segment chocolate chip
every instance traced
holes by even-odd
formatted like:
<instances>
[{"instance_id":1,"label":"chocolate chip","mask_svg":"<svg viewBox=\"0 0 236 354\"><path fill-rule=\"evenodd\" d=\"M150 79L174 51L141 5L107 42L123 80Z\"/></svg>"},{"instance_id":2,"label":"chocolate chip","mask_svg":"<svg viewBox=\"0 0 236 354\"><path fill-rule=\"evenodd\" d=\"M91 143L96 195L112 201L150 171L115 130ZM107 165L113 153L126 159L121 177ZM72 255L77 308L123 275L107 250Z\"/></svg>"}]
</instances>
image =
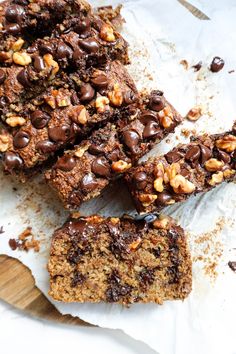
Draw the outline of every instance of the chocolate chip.
<instances>
[{"instance_id":1,"label":"chocolate chip","mask_svg":"<svg viewBox=\"0 0 236 354\"><path fill-rule=\"evenodd\" d=\"M73 92L71 96L71 101L73 105L78 105L79 104L79 100L78 96L76 92Z\"/></svg>"},{"instance_id":2,"label":"chocolate chip","mask_svg":"<svg viewBox=\"0 0 236 354\"><path fill-rule=\"evenodd\" d=\"M31 81L30 83L28 72L26 68L24 69L23 69L18 73L17 78L18 82L23 86L25 87L29 87L31 85Z\"/></svg>"},{"instance_id":3,"label":"chocolate chip","mask_svg":"<svg viewBox=\"0 0 236 354\"><path fill-rule=\"evenodd\" d=\"M15 23L10 23L12 24L8 24L4 27L6 27L6 32L13 35L17 35L21 30L21 26L20 28L19 24Z\"/></svg>"},{"instance_id":4,"label":"chocolate chip","mask_svg":"<svg viewBox=\"0 0 236 354\"><path fill-rule=\"evenodd\" d=\"M55 142L66 142L69 138L71 134L71 131L70 126L66 125L64 125L60 126L51 128L48 129L48 134L50 139Z\"/></svg>"},{"instance_id":5,"label":"chocolate chip","mask_svg":"<svg viewBox=\"0 0 236 354\"><path fill-rule=\"evenodd\" d=\"M77 48L73 53L72 59L75 61L79 60L80 59L84 56L84 52L79 48Z\"/></svg>"},{"instance_id":6,"label":"chocolate chip","mask_svg":"<svg viewBox=\"0 0 236 354\"><path fill-rule=\"evenodd\" d=\"M161 192L163 193L158 193L157 199L156 202L157 206L159 204L164 205L168 205L168 204L173 198L170 194L166 192Z\"/></svg>"},{"instance_id":7,"label":"chocolate chip","mask_svg":"<svg viewBox=\"0 0 236 354\"><path fill-rule=\"evenodd\" d=\"M105 73L101 72L95 72L92 76L90 80L93 85L97 88L99 89L103 89L107 87L109 82L107 77Z\"/></svg>"},{"instance_id":8,"label":"chocolate chip","mask_svg":"<svg viewBox=\"0 0 236 354\"><path fill-rule=\"evenodd\" d=\"M22 6L15 4L10 6L6 9L5 16L6 20L9 22L16 23L20 20L24 13L24 8Z\"/></svg>"},{"instance_id":9,"label":"chocolate chip","mask_svg":"<svg viewBox=\"0 0 236 354\"><path fill-rule=\"evenodd\" d=\"M0 69L0 84L3 84L6 78L6 74L4 70L2 69Z\"/></svg>"},{"instance_id":10,"label":"chocolate chip","mask_svg":"<svg viewBox=\"0 0 236 354\"><path fill-rule=\"evenodd\" d=\"M73 52L73 50L69 46L62 42L61 44L60 42L57 48L56 54L56 58L60 60L60 59L71 58L72 58Z\"/></svg>"},{"instance_id":11,"label":"chocolate chip","mask_svg":"<svg viewBox=\"0 0 236 354\"><path fill-rule=\"evenodd\" d=\"M39 50L42 55L43 55L48 53L53 55L54 53L54 48L53 44L47 43L41 43L39 46Z\"/></svg>"},{"instance_id":12,"label":"chocolate chip","mask_svg":"<svg viewBox=\"0 0 236 354\"><path fill-rule=\"evenodd\" d=\"M63 171L70 171L75 167L76 163L75 159L71 155L67 154L58 159L58 160L54 167L55 169L59 169Z\"/></svg>"},{"instance_id":13,"label":"chocolate chip","mask_svg":"<svg viewBox=\"0 0 236 354\"><path fill-rule=\"evenodd\" d=\"M109 284L109 286L106 291L106 300L109 302L117 302L123 297L131 293L132 289L132 288L130 285L121 283L121 279L118 272L119 271L113 270L111 274L108 278L107 281Z\"/></svg>"},{"instance_id":14,"label":"chocolate chip","mask_svg":"<svg viewBox=\"0 0 236 354\"><path fill-rule=\"evenodd\" d=\"M196 145L193 145L188 148L186 152L185 159L192 162L193 161L194 161L198 160L201 154L200 148Z\"/></svg>"},{"instance_id":15,"label":"chocolate chip","mask_svg":"<svg viewBox=\"0 0 236 354\"><path fill-rule=\"evenodd\" d=\"M110 175L110 166L106 158L104 157L99 157L93 161L91 166L91 170L95 175L107 177Z\"/></svg>"},{"instance_id":16,"label":"chocolate chip","mask_svg":"<svg viewBox=\"0 0 236 354\"><path fill-rule=\"evenodd\" d=\"M228 265L232 271L236 272L236 262L234 261L230 261L229 260Z\"/></svg>"},{"instance_id":17,"label":"chocolate chip","mask_svg":"<svg viewBox=\"0 0 236 354\"><path fill-rule=\"evenodd\" d=\"M83 178L81 182L81 187L86 193L87 191L87 193L92 191L97 188L98 184L97 182L91 174L86 174Z\"/></svg>"},{"instance_id":18,"label":"chocolate chip","mask_svg":"<svg viewBox=\"0 0 236 354\"><path fill-rule=\"evenodd\" d=\"M152 252L156 258L159 258L161 254L161 249L158 245L158 247L154 249L152 249Z\"/></svg>"},{"instance_id":19,"label":"chocolate chip","mask_svg":"<svg viewBox=\"0 0 236 354\"><path fill-rule=\"evenodd\" d=\"M82 272L76 271L75 271L73 275L73 277L71 283L71 287L75 287L79 285L80 284L81 284L86 280L86 276L81 273Z\"/></svg>"},{"instance_id":20,"label":"chocolate chip","mask_svg":"<svg viewBox=\"0 0 236 354\"><path fill-rule=\"evenodd\" d=\"M149 121L146 125L143 132L143 137L146 138L152 138L158 135L161 131L161 130L159 125L160 124L155 121Z\"/></svg>"},{"instance_id":21,"label":"chocolate chip","mask_svg":"<svg viewBox=\"0 0 236 354\"><path fill-rule=\"evenodd\" d=\"M148 268L144 268L139 274L139 277L138 275L140 286L141 286L145 288L150 285L153 284L155 277L155 269Z\"/></svg>"},{"instance_id":22,"label":"chocolate chip","mask_svg":"<svg viewBox=\"0 0 236 354\"><path fill-rule=\"evenodd\" d=\"M104 152L104 144L98 144L100 145L95 144L91 144L89 147L88 151L93 155L97 155L105 153Z\"/></svg>"},{"instance_id":23,"label":"chocolate chip","mask_svg":"<svg viewBox=\"0 0 236 354\"><path fill-rule=\"evenodd\" d=\"M35 110L31 115L31 121L33 126L37 129L41 129L47 126L48 123L50 119L50 116L46 113L42 111L38 110Z\"/></svg>"},{"instance_id":24,"label":"chocolate chip","mask_svg":"<svg viewBox=\"0 0 236 354\"><path fill-rule=\"evenodd\" d=\"M147 174L144 172L138 172L136 173L135 173L134 177L134 181L136 186L138 190L142 190L146 187L147 183Z\"/></svg>"},{"instance_id":25,"label":"chocolate chip","mask_svg":"<svg viewBox=\"0 0 236 354\"><path fill-rule=\"evenodd\" d=\"M182 153L177 149L179 148L176 148L166 154L165 157L168 163L170 164L174 163L178 161L183 157L183 153Z\"/></svg>"},{"instance_id":26,"label":"chocolate chip","mask_svg":"<svg viewBox=\"0 0 236 354\"><path fill-rule=\"evenodd\" d=\"M18 169L23 165L23 161L22 160L19 156L18 154L11 152L6 152L3 158L3 164L6 171L12 171L14 169Z\"/></svg>"},{"instance_id":27,"label":"chocolate chip","mask_svg":"<svg viewBox=\"0 0 236 354\"><path fill-rule=\"evenodd\" d=\"M79 42L79 46L83 49L88 53L90 54L91 53L96 53L99 49L99 45L97 41L93 38L86 38L88 39L80 40Z\"/></svg>"},{"instance_id":28,"label":"chocolate chip","mask_svg":"<svg viewBox=\"0 0 236 354\"><path fill-rule=\"evenodd\" d=\"M142 112L140 117L139 120L140 120L142 124L146 125L148 122L153 121L157 121L157 114L151 111L150 111L147 110Z\"/></svg>"},{"instance_id":29,"label":"chocolate chip","mask_svg":"<svg viewBox=\"0 0 236 354\"><path fill-rule=\"evenodd\" d=\"M34 68L35 68L37 72L39 72L45 69L45 66L43 58L37 55L36 54L33 58L34 60L34 64L33 62Z\"/></svg>"},{"instance_id":30,"label":"chocolate chip","mask_svg":"<svg viewBox=\"0 0 236 354\"><path fill-rule=\"evenodd\" d=\"M3 109L9 102L9 101L8 97L4 96L1 96L0 99L0 108Z\"/></svg>"},{"instance_id":31,"label":"chocolate chip","mask_svg":"<svg viewBox=\"0 0 236 354\"><path fill-rule=\"evenodd\" d=\"M36 145L36 149L40 151L45 154L51 153L57 150L57 146L52 142L48 140L42 140L44 141L39 141Z\"/></svg>"},{"instance_id":32,"label":"chocolate chip","mask_svg":"<svg viewBox=\"0 0 236 354\"><path fill-rule=\"evenodd\" d=\"M88 83L87 84L83 84L80 89L80 98L81 102L88 102L92 100L95 94L95 91L92 86Z\"/></svg>"},{"instance_id":33,"label":"chocolate chip","mask_svg":"<svg viewBox=\"0 0 236 354\"><path fill-rule=\"evenodd\" d=\"M18 243L16 239L9 239L8 243L10 247L13 251L17 249L18 247Z\"/></svg>"},{"instance_id":34,"label":"chocolate chip","mask_svg":"<svg viewBox=\"0 0 236 354\"><path fill-rule=\"evenodd\" d=\"M223 69L225 63L223 59L217 56L215 57L214 57L210 66L210 70L213 72L218 72Z\"/></svg>"},{"instance_id":35,"label":"chocolate chip","mask_svg":"<svg viewBox=\"0 0 236 354\"><path fill-rule=\"evenodd\" d=\"M218 159L223 161L224 163L229 164L230 164L231 160L231 157L225 152L220 150L219 149L217 153L218 155Z\"/></svg>"},{"instance_id":36,"label":"chocolate chip","mask_svg":"<svg viewBox=\"0 0 236 354\"><path fill-rule=\"evenodd\" d=\"M137 151L137 147L140 141L140 137L137 131L133 129L128 129L130 130L125 130L122 135L123 137L124 144L128 147L133 154L135 154Z\"/></svg>"},{"instance_id":37,"label":"chocolate chip","mask_svg":"<svg viewBox=\"0 0 236 354\"><path fill-rule=\"evenodd\" d=\"M131 104L136 102L138 98L137 94L136 94L131 90L127 91L126 91L123 96L124 102L127 105Z\"/></svg>"},{"instance_id":38,"label":"chocolate chip","mask_svg":"<svg viewBox=\"0 0 236 354\"><path fill-rule=\"evenodd\" d=\"M153 110L158 112L162 110L165 106L163 94L163 92L159 91L153 91L150 96L149 103L149 107Z\"/></svg>"},{"instance_id":39,"label":"chocolate chip","mask_svg":"<svg viewBox=\"0 0 236 354\"><path fill-rule=\"evenodd\" d=\"M15 135L13 139L13 144L15 148L20 149L24 148L28 145L30 141L30 137L28 133L23 131L18 131Z\"/></svg>"},{"instance_id":40,"label":"chocolate chip","mask_svg":"<svg viewBox=\"0 0 236 354\"><path fill-rule=\"evenodd\" d=\"M198 63L192 66L192 67L194 70L196 72L200 70L202 66L202 61L199 61Z\"/></svg>"},{"instance_id":41,"label":"chocolate chip","mask_svg":"<svg viewBox=\"0 0 236 354\"><path fill-rule=\"evenodd\" d=\"M88 17L83 17L85 18L81 18L80 20L73 29L74 29L74 31L80 34L85 32L86 30L87 32L90 28L90 21Z\"/></svg>"},{"instance_id":42,"label":"chocolate chip","mask_svg":"<svg viewBox=\"0 0 236 354\"><path fill-rule=\"evenodd\" d=\"M203 164L212 157L212 152L209 148L204 145L201 144L200 146L201 152L201 163Z\"/></svg>"}]
</instances>

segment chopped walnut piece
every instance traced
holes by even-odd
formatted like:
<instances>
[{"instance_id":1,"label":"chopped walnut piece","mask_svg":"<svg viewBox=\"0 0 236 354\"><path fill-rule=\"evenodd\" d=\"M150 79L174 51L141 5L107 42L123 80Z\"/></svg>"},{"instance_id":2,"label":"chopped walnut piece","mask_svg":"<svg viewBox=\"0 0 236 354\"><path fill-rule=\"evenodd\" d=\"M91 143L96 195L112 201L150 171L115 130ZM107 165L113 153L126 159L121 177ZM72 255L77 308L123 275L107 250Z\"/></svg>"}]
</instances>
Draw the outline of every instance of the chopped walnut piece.
<instances>
[{"instance_id":1,"label":"chopped walnut piece","mask_svg":"<svg viewBox=\"0 0 236 354\"><path fill-rule=\"evenodd\" d=\"M130 168L132 167L131 163L127 163L127 162L122 160L118 160L118 161L112 163L112 170L116 172L121 173L125 171Z\"/></svg>"},{"instance_id":2,"label":"chopped walnut piece","mask_svg":"<svg viewBox=\"0 0 236 354\"><path fill-rule=\"evenodd\" d=\"M222 182L224 177L224 175L222 171L219 171L219 172L212 175L210 180L208 182L211 186L215 186L217 184Z\"/></svg>"},{"instance_id":3,"label":"chopped walnut piece","mask_svg":"<svg viewBox=\"0 0 236 354\"><path fill-rule=\"evenodd\" d=\"M6 120L6 122L9 126L13 127L20 126L24 125L26 121L25 118L18 116L10 116L12 117L8 117Z\"/></svg>"},{"instance_id":4,"label":"chopped walnut piece","mask_svg":"<svg viewBox=\"0 0 236 354\"><path fill-rule=\"evenodd\" d=\"M187 60L184 59L180 61L180 64L185 68L183 69L188 70L189 66L189 64Z\"/></svg>"},{"instance_id":5,"label":"chopped walnut piece","mask_svg":"<svg viewBox=\"0 0 236 354\"><path fill-rule=\"evenodd\" d=\"M222 161L220 161L215 158L212 158L208 160L205 163L205 167L207 171L213 172L221 170L224 165L224 162Z\"/></svg>"},{"instance_id":6,"label":"chopped walnut piece","mask_svg":"<svg viewBox=\"0 0 236 354\"><path fill-rule=\"evenodd\" d=\"M17 40L12 44L11 49L15 52L16 52L20 51L22 47L24 44L24 40L21 38L20 38Z\"/></svg>"},{"instance_id":7,"label":"chopped walnut piece","mask_svg":"<svg viewBox=\"0 0 236 354\"><path fill-rule=\"evenodd\" d=\"M141 241L141 238L138 238L138 239L132 242L129 246L129 250L131 251L135 251L141 243L142 239Z\"/></svg>"},{"instance_id":8,"label":"chopped walnut piece","mask_svg":"<svg viewBox=\"0 0 236 354\"><path fill-rule=\"evenodd\" d=\"M196 188L194 184L186 179L185 177L179 174L174 177L175 178L170 179L170 184L174 190L175 193L179 194L183 193L188 194L192 193Z\"/></svg>"},{"instance_id":9,"label":"chopped walnut piece","mask_svg":"<svg viewBox=\"0 0 236 354\"><path fill-rule=\"evenodd\" d=\"M47 67L47 68L51 68L52 69L51 72L51 78L53 78L59 70L59 66L57 62L54 60L52 55L50 54L45 54L43 57L43 59Z\"/></svg>"},{"instance_id":10,"label":"chopped walnut piece","mask_svg":"<svg viewBox=\"0 0 236 354\"><path fill-rule=\"evenodd\" d=\"M6 134L2 133L1 135L0 133L0 152L4 152L8 150L9 146L9 136Z\"/></svg>"},{"instance_id":11,"label":"chopped walnut piece","mask_svg":"<svg viewBox=\"0 0 236 354\"><path fill-rule=\"evenodd\" d=\"M170 128L173 123L173 114L168 106L166 106L163 110L158 113L159 118L160 122L161 125L166 129Z\"/></svg>"},{"instance_id":12,"label":"chopped walnut piece","mask_svg":"<svg viewBox=\"0 0 236 354\"><path fill-rule=\"evenodd\" d=\"M154 182L154 189L158 192L163 192L164 188L163 183L163 178L161 177L159 177L155 179Z\"/></svg>"},{"instance_id":13,"label":"chopped walnut piece","mask_svg":"<svg viewBox=\"0 0 236 354\"><path fill-rule=\"evenodd\" d=\"M115 41L116 37L115 39L114 31L111 25L104 23L101 28L100 33L100 37L104 40L108 42L111 42Z\"/></svg>"},{"instance_id":14,"label":"chopped walnut piece","mask_svg":"<svg viewBox=\"0 0 236 354\"><path fill-rule=\"evenodd\" d=\"M122 92L118 83L115 83L113 89L113 91L108 93L108 96L110 101L113 105L118 107L122 105L123 101L123 96Z\"/></svg>"},{"instance_id":15,"label":"chopped walnut piece","mask_svg":"<svg viewBox=\"0 0 236 354\"><path fill-rule=\"evenodd\" d=\"M109 99L105 96L99 96L101 97L97 97L95 104L96 108L99 113L103 113L107 110L109 110Z\"/></svg>"},{"instance_id":16,"label":"chopped walnut piece","mask_svg":"<svg viewBox=\"0 0 236 354\"><path fill-rule=\"evenodd\" d=\"M228 152L232 152L236 150L236 136L230 135L228 135L216 141L216 146L220 149L224 150Z\"/></svg>"},{"instance_id":17,"label":"chopped walnut piece","mask_svg":"<svg viewBox=\"0 0 236 354\"><path fill-rule=\"evenodd\" d=\"M236 172L235 170L231 169L227 169L223 171L224 178L228 178L235 174Z\"/></svg>"},{"instance_id":18,"label":"chopped walnut piece","mask_svg":"<svg viewBox=\"0 0 236 354\"><path fill-rule=\"evenodd\" d=\"M139 197L140 202L144 205L143 206L147 207L148 206L155 202L156 198L157 200L157 195L151 194L141 194Z\"/></svg>"},{"instance_id":19,"label":"chopped walnut piece","mask_svg":"<svg viewBox=\"0 0 236 354\"><path fill-rule=\"evenodd\" d=\"M23 66L26 66L30 64L32 60L30 56L31 55L29 55L25 52L17 52L13 53L13 60L15 64Z\"/></svg>"},{"instance_id":20,"label":"chopped walnut piece","mask_svg":"<svg viewBox=\"0 0 236 354\"><path fill-rule=\"evenodd\" d=\"M81 158L88 149L89 148L89 144L84 144L83 146L79 146L75 151L74 154L75 156L80 158L80 156Z\"/></svg>"},{"instance_id":21,"label":"chopped walnut piece","mask_svg":"<svg viewBox=\"0 0 236 354\"><path fill-rule=\"evenodd\" d=\"M191 121L197 121L202 115L202 108L199 106L195 106L197 107L194 107L187 113L186 118Z\"/></svg>"},{"instance_id":22,"label":"chopped walnut piece","mask_svg":"<svg viewBox=\"0 0 236 354\"><path fill-rule=\"evenodd\" d=\"M170 217L166 216L160 216L159 219L155 220L153 223L154 228L163 229L169 229L171 222L171 221Z\"/></svg>"},{"instance_id":23,"label":"chopped walnut piece","mask_svg":"<svg viewBox=\"0 0 236 354\"><path fill-rule=\"evenodd\" d=\"M172 180L180 171L180 165L177 163L173 163L168 167L166 169L166 173L168 178L166 183L168 183L168 181Z\"/></svg>"}]
</instances>

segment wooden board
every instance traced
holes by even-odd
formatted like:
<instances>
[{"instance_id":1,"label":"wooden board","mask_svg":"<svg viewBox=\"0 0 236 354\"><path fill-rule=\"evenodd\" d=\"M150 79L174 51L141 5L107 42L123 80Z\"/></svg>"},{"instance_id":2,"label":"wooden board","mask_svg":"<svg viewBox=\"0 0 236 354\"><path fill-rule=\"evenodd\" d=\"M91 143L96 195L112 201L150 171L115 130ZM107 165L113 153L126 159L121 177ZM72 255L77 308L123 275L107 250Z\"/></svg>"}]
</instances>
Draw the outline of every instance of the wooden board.
<instances>
[{"instance_id":1,"label":"wooden board","mask_svg":"<svg viewBox=\"0 0 236 354\"><path fill-rule=\"evenodd\" d=\"M61 315L35 285L34 279L27 267L26 267L17 260L6 256L0 256L0 299L5 301L11 305L36 317L59 322L64 323L68 323L78 325L90 325L81 320L68 315ZM195 16L203 20L210 20L207 16L186 1L184 0L177 0Z\"/></svg>"}]
</instances>

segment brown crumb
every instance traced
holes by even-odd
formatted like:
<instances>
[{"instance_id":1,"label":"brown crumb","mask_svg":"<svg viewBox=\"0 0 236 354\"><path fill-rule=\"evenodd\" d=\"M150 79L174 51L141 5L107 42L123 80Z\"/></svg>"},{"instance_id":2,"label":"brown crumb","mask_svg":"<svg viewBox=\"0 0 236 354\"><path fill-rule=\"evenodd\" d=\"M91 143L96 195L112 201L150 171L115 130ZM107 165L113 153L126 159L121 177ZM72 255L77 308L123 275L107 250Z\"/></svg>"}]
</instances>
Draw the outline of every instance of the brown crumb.
<instances>
[{"instance_id":1,"label":"brown crumb","mask_svg":"<svg viewBox=\"0 0 236 354\"><path fill-rule=\"evenodd\" d=\"M229 260L228 265L232 271L236 272L236 261L230 261Z\"/></svg>"},{"instance_id":2,"label":"brown crumb","mask_svg":"<svg viewBox=\"0 0 236 354\"><path fill-rule=\"evenodd\" d=\"M187 138L190 136L194 136L196 133L196 129L188 129L184 128L181 130L181 134L185 136Z\"/></svg>"},{"instance_id":3,"label":"brown crumb","mask_svg":"<svg viewBox=\"0 0 236 354\"><path fill-rule=\"evenodd\" d=\"M185 68L183 69L188 70L189 66L188 61L184 59L180 61L180 64Z\"/></svg>"},{"instance_id":4,"label":"brown crumb","mask_svg":"<svg viewBox=\"0 0 236 354\"><path fill-rule=\"evenodd\" d=\"M189 110L189 111L186 116L187 119L191 121L197 121L202 115L202 108L200 106L196 106Z\"/></svg>"},{"instance_id":5,"label":"brown crumb","mask_svg":"<svg viewBox=\"0 0 236 354\"><path fill-rule=\"evenodd\" d=\"M0 226L0 234L2 234L6 231L3 230L3 226Z\"/></svg>"},{"instance_id":6,"label":"brown crumb","mask_svg":"<svg viewBox=\"0 0 236 354\"><path fill-rule=\"evenodd\" d=\"M235 70L233 69L227 72L230 74L235 72Z\"/></svg>"},{"instance_id":7,"label":"brown crumb","mask_svg":"<svg viewBox=\"0 0 236 354\"><path fill-rule=\"evenodd\" d=\"M24 251L28 251L31 249L35 250L33 251L35 252L39 252L40 248L40 244L39 240L35 240L34 236L32 233L32 229L31 227L27 227L18 237L17 239L11 238L13 239L9 239L9 245L12 250L16 250L16 249Z\"/></svg>"}]
</instances>

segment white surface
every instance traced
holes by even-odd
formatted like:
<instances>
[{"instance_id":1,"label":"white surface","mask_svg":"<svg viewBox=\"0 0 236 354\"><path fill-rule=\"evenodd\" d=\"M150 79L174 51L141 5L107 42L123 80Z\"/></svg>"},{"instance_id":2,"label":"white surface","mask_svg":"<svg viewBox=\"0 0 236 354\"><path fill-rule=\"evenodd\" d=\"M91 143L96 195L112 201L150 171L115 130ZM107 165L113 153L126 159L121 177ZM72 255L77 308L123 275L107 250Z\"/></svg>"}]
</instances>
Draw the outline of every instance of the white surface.
<instances>
[{"instance_id":1,"label":"white surface","mask_svg":"<svg viewBox=\"0 0 236 354\"><path fill-rule=\"evenodd\" d=\"M155 352L142 342L136 341L119 331L96 328L77 327L68 325L60 325L46 321L33 319L3 302L0 301L0 342L1 348L0 352L3 354L33 354L51 353L60 354L122 354L154 354Z\"/></svg>"},{"instance_id":2,"label":"white surface","mask_svg":"<svg viewBox=\"0 0 236 354\"><path fill-rule=\"evenodd\" d=\"M179 220L189 233L190 244L193 256L198 256L200 252L207 244L196 244L196 238L204 232L213 231L208 257L213 259L219 246L222 250L222 257L216 257L218 275L216 281L204 273L206 263L197 261L193 263L194 279L194 288L192 294L186 301L165 303L162 307L154 305L135 305L128 309L113 305L55 304L62 313L72 313L90 322L105 327L123 329L126 333L147 343L162 354L235 354L234 331L234 324L236 316L235 295L236 291L236 276L227 266L227 261L236 259L235 249L236 217L235 213L236 199L236 185L232 184L223 185L204 196L192 198L182 206L169 209ZM201 21L196 18L174 0L131 0L125 2L124 12L127 22L124 32L131 44L133 61L130 72L134 74L139 87L146 86L164 89L168 98L184 115L194 104L203 104L206 114L195 124L185 122L183 126L196 129L198 133L205 132L219 132L229 128L236 117L236 102L234 97L236 90L236 73L228 74L228 70L236 69L236 53L233 46L236 41L235 20L236 10L228 0L223 19L219 14L219 9L214 13L214 7L209 7L213 21ZM46 186L38 186L33 182L26 186L17 186L17 192L12 194L12 188L15 184L11 183L8 178L2 176L0 183L0 200L6 208L0 210L0 219L6 232L0 238L0 245L2 252L18 258L30 267L40 289L46 294L48 289L48 276L46 269L49 241L49 237L55 227L61 224L66 217L48 190ZM35 234L43 240L40 254L13 252L8 247L8 238L20 233L27 225L31 225ZM121 186L119 192L113 191L118 197L115 202L107 199L108 193L105 197L83 206L83 212L92 213L103 206L102 213L116 214L130 209L130 204L124 199ZM226 60L225 69L215 75L208 71L208 67L214 55L221 55ZM166 151L184 139L180 134L182 126L172 135L170 145L164 142L157 147L159 153ZM181 59L187 59L191 66L202 59L204 66L198 74L191 70L185 71L179 63ZM225 218L220 230L214 229L221 216ZM148 73L152 73L153 81L147 81Z\"/></svg>"}]
</instances>

